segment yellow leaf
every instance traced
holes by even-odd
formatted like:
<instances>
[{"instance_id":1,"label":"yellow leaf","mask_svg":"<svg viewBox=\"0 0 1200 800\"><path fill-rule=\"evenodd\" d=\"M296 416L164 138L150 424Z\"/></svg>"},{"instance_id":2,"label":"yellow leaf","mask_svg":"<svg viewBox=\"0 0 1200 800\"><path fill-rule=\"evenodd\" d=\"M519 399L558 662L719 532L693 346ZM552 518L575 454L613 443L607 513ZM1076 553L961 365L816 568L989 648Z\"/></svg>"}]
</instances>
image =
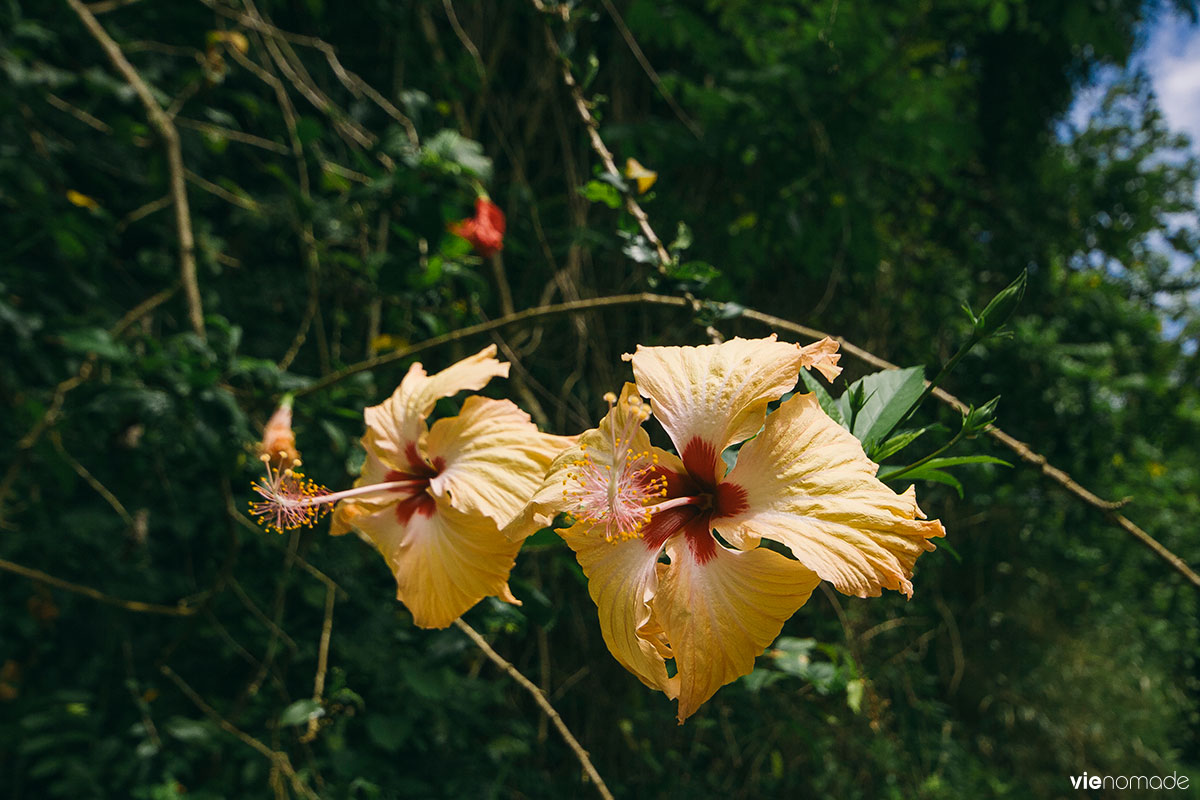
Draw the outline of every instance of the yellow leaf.
<instances>
[{"instance_id":1,"label":"yellow leaf","mask_svg":"<svg viewBox=\"0 0 1200 800\"><path fill-rule=\"evenodd\" d=\"M209 45L213 45L219 43L225 43L242 54L246 54L249 49L249 42L247 38L243 33L236 31L224 31L214 30L207 33L206 40Z\"/></svg>"},{"instance_id":2,"label":"yellow leaf","mask_svg":"<svg viewBox=\"0 0 1200 800\"><path fill-rule=\"evenodd\" d=\"M89 196L75 190L68 190L66 193L66 199L75 206L92 210L98 210L100 206L99 202Z\"/></svg>"},{"instance_id":3,"label":"yellow leaf","mask_svg":"<svg viewBox=\"0 0 1200 800\"><path fill-rule=\"evenodd\" d=\"M643 194L653 186L657 179L657 172L648 169L642 165L634 158L628 158L625 165L624 174L626 178L637 181L638 194Z\"/></svg>"}]
</instances>

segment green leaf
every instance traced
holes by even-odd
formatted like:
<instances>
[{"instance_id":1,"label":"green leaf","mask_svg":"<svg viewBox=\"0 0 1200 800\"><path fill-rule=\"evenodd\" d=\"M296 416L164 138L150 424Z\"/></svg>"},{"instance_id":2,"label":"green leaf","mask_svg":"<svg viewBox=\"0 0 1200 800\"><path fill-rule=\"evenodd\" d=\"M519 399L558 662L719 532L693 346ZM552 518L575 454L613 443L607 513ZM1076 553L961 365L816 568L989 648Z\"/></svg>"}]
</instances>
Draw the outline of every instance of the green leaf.
<instances>
[{"instance_id":1,"label":"green leaf","mask_svg":"<svg viewBox=\"0 0 1200 800\"><path fill-rule=\"evenodd\" d=\"M319 718L326 712L319 702L312 699L303 699L292 703L280 715L279 722L280 726L295 726L307 723L311 719Z\"/></svg>"},{"instance_id":2,"label":"green leaf","mask_svg":"<svg viewBox=\"0 0 1200 800\"><path fill-rule=\"evenodd\" d=\"M904 449L929 430L929 426L918 429L901 431L890 437L876 448L874 458L878 461L882 461Z\"/></svg>"},{"instance_id":3,"label":"green leaf","mask_svg":"<svg viewBox=\"0 0 1200 800\"><path fill-rule=\"evenodd\" d=\"M942 483L954 487L961 499L963 495L963 488L961 482L951 474L938 469L923 466L907 472L900 478L906 482L920 480ZM886 477L881 479L886 481Z\"/></svg>"},{"instance_id":4,"label":"green leaf","mask_svg":"<svg viewBox=\"0 0 1200 800\"><path fill-rule=\"evenodd\" d=\"M671 242L668 247L669 251L675 254L686 249L690 248L693 242L693 236L689 227L683 222L679 221L675 240Z\"/></svg>"},{"instance_id":5,"label":"green leaf","mask_svg":"<svg viewBox=\"0 0 1200 800\"><path fill-rule=\"evenodd\" d=\"M611 184L595 180L591 180L580 189L580 194L591 202L600 202L612 209L617 209L622 203L621 193Z\"/></svg>"},{"instance_id":6,"label":"green leaf","mask_svg":"<svg viewBox=\"0 0 1200 800\"><path fill-rule=\"evenodd\" d=\"M848 427L837 402L831 396L825 388L813 374L808 369L802 369L799 374L808 391L815 394L821 409L843 428Z\"/></svg>"},{"instance_id":7,"label":"green leaf","mask_svg":"<svg viewBox=\"0 0 1200 800\"><path fill-rule=\"evenodd\" d=\"M441 161L456 165L463 171L473 175L485 183L490 180L492 173L492 160L484 154L482 143L464 137L455 130L445 129L436 133L429 139L424 148L427 156L431 156L434 163Z\"/></svg>"},{"instance_id":8,"label":"green leaf","mask_svg":"<svg viewBox=\"0 0 1200 800\"><path fill-rule=\"evenodd\" d=\"M989 23L993 31L999 32L1005 29L1009 23L1010 13L1008 7L1004 2L995 2L991 7L989 14Z\"/></svg>"},{"instance_id":9,"label":"green leaf","mask_svg":"<svg viewBox=\"0 0 1200 800\"><path fill-rule=\"evenodd\" d=\"M905 415L924 390L923 367L913 367L899 370L886 370L866 376L852 384L839 400L839 407L844 419L854 418L851 431L862 443L868 455L874 458L873 452L878 442L889 434ZM851 413L850 394L860 390L865 398L862 407L855 416Z\"/></svg>"},{"instance_id":10,"label":"green leaf","mask_svg":"<svg viewBox=\"0 0 1200 800\"><path fill-rule=\"evenodd\" d=\"M996 464L1012 468L1012 464L996 457L985 455L968 456L941 458L934 458L921 467L944 468L968 464Z\"/></svg>"},{"instance_id":11,"label":"green leaf","mask_svg":"<svg viewBox=\"0 0 1200 800\"><path fill-rule=\"evenodd\" d=\"M163 727L167 735L186 743L202 743L208 741L212 735L211 727L204 722L176 716L167 720Z\"/></svg>"},{"instance_id":12,"label":"green leaf","mask_svg":"<svg viewBox=\"0 0 1200 800\"><path fill-rule=\"evenodd\" d=\"M389 751L397 751L411 737L413 724L411 718L400 716L386 716L373 714L366 717L365 725L368 736L373 743L382 749Z\"/></svg>"},{"instance_id":13,"label":"green leaf","mask_svg":"<svg viewBox=\"0 0 1200 800\"><path fill-rule=\"evenodd\" d=\"M324 130L322 123L313 117L303 116L296 121L296 135L302 145L307 145L319 139L322 135Z\"/></svg>"},{"instance_id":14,"label":"green leaf","mask_svg":"<svg viewBox=\"0 0 1200 800\"><path fill-rule=\"evenodd\" d=\"M79 353L95 353L106 360L119 361L123 360L129 355L126 348L113 340L106 330L99 328L85 328L72 331L68 331L61 334L61 342L68 350Z\"/></svg>"},{"instance_id":15,"label":"green leaf","mask_svg":"<svg viewBox=\"0 0 1200 800\"><path fill-rule=\"evenodd\" d=\"M669 277L677 281L693 283L704 286L720 275L720 271L712 265L702 261L690 261L680 264L675 264L669 267L667 273ZM655 256L657 261L657 252Z\"/></svg>"}]
</instances>

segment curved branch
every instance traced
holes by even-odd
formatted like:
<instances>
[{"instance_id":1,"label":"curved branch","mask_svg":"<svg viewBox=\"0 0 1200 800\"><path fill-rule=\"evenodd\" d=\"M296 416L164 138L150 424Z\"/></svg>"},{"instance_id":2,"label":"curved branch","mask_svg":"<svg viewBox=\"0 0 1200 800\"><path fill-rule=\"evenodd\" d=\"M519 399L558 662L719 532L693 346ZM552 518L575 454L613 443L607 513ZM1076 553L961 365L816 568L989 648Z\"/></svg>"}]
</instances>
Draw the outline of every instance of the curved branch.
<instances>
[{"instance_id":1,"label":"curved branch","mask_svg":"<svg viewBox=\"0 0 1200 800\"><path fill-rule=\"evenodd\" d=\"M1079 484L1067 473L1051 465L1046 458L996 426L987 428L987 434L1013 452L1023 461L1038 468L1042 475L1060 486L1077 499L1101 512L1110 523L1123 530L1162 559L1196 588L1200 589L1200 576L1175 554L1122 514L1117 511L1124 503L1103 500ZM827 334L774 316L747 309L742 316L772 327L790 331L809 338L824 338ZM843 351L877 368L891 370L900 368L894 364L854 345L841 337L833 336ZM938 387L931 393L939 400L963 414L968 410L968 405L955 396Z\"/></svg>"},{"instance_id":2,"label":"curved branch","mask_svg":"<svg viewBox=\"0 0 1200 800\"><path fill-rule=\"evenodd\" d=\"M566 743L574 752L585 772L595 784L600 795L607 800L613 800L612 794L592 763L586 751L575 738L541 690L510 663L498 654L479 633L460 619L453 623L474 642L486 656L502 669L533 697L543 712L555 726Z\"/></svg>"},{"instance_id":3,"label":"curved branch","mask_svg":"<svg viewBox=\"0 0 1200 800\"><path fill-rule=\"evenodd\" d=\"M585 310L636 304L643 304L689 308L693 305L683 298L647 293L641 293L588 299L532 308L445 334L383 356L360 362L328 376L295 393L299 396L319 391L352 375L403 359L436 346L523 322ZM1105 501L1082 486L1067 473L1051 465L1047 459L999 428L991 426L986 433L1015 453L1022 461L1038 468L1042 475L1056 483L1077 499L1101 512L1110 523L1123 530L1162 559L1196 588L1200 589L1200 576L1179 557L1118 511L1124 502ZM840 337L752 309L743 309L740 316L775 329L785 330L813 340L829 337L838 342L842 351L879 369L895 370L898 366ZM968 406L946 390L935 389L932 396L962 413Z\"/></svg>"},{"instance_id":4,"label":"curved branch","mask_svg":"<svg viewBox=\"0 0 1200 800\"><path fill-rule=\"evenodd\" d=\"M404 359L434 347L530 320L561 315L579 311L617 306L643 304L676 306L682 308L688 307L688 303L680 298L644 293L587 299L531 308L456 330L395 351L354 364L327 376L302 389L292 392L298 397L318 392L353 375Z\"/></svg>"},{"instance_id":5,"label":"curved branch","mask_svg":"<svg viewBox=\"0 0 1200 800\"><path fill-rule=\"evenodd\" d=\"M127 600L108 595L93 588L61 579L47 573L0 558L0 570L13 573L34 581L78 594L100 602L133 612L158 614L170 616L191 616L196 612L196 608L182 604L171 606Z\"/></svg>"}]
</instances>

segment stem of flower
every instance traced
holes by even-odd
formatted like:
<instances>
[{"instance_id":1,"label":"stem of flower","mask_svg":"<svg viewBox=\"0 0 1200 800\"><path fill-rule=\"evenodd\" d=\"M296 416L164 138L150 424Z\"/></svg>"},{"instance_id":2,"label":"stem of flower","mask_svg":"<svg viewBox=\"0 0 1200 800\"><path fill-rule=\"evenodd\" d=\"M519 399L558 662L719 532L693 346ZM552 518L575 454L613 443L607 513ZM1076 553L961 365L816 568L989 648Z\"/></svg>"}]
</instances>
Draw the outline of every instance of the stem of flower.
<instances>
[{"instance_id":1,"label":"stem of flower","mask_svg":"<svg viewBox=\"0 0 1200 800\"><path fill-rule=\"evenodd\" d=\"M673 498L657 504L648 506L644 509L649 513L654 514L668 509L690 505L702 505L702 498L690 496L685 497Z\"/></svg>"},{"instance_id":2,"label":"stem of flower","mask_svg":"<svg viewBox=\"0 0 1200 800\"><path fill-rule=\"evenodd\" d=\"M963 437L966 427L964 426L950 441L932 453L906 466L879 476L879 480L884 481L893 480L899 478L912 471L924 465L952 447Z\"/></svg>"},{"instance_id":3,"label":"stem of flower","mask_svg":"<svg viewBox=\"0 0 1200 800\"><path fill-rule=\"evenodd\" d=\"M334 493L309 497L296 501L299 506L311 506L335 503L341 500L379 492L384 492L419 489L427 484L427 480L408 480L406 481L394 481L354 488Z\"/></svg>"}]
</instances>

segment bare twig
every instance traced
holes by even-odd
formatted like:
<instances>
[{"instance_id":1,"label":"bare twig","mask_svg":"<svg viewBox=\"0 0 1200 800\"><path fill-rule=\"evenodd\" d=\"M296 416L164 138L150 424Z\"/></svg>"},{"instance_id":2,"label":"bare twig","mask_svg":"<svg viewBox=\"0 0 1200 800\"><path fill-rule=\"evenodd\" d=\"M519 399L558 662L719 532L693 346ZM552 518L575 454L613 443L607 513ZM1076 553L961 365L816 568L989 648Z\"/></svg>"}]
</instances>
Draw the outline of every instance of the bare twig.
<instances>
[{"instance_id":1,"label":"bare twig","mask_svg":"<svg viewBox=\"0 0 1200 800\"><path fill-rule=\"evenodd\" d=\"M273 152L286 155L291 152L287 146L268 139L247 133L201 121L176 116L175 121L177 126L196 130L214 136L218 136L232 141L236 141Z\"/></svg>"},{"instance_id":2,"label":"bare twig","mask_svg":"<svg viewBox=\"0 0 1200 800\"><path fill-rule=\"evenodd\" d=\"M273 25L254 9L247 13L223 7L212 0L200 0L213 10L263 34L284 41L316 49L322 53L338 80L355 96L366 96L390 117L404 128L407 137L413 147L419 146L419 137L413 122L381 94L355 73L345 68L338 58L334 47L320 38L290 33Z\"/></svg>"},{"instance_id":3,"label":"bare twig","mask_svg":"<svg viewBox=\"0 0 1200 800\"><path fill-rule=\"evenodd\" d=\"M63 459L83 480L105 500L131 529L136 525L135 520L116 496L85 467L66 450L62 442L60 434L56 431L51 431L50 436L51 443Z\"/></svg>"},{"instance_id":4,"label":"bare twig","mask_svg":"<svg viewBox=\"0 0 1200 800\"><path fill-rule=\"evenodd\" d=\"M136 69L126 58L120 48L81 0L66 0L88 30L100 45L113 65L140 98L151 123L162 137L166 150L170 180L170 190L175 208L176 226L179 243L181 277L188 303L189 317L194 331L201 340L205 338L202 304L198 285L191 220L187 197L185 173L179 136L172 120L155 99L153 92Z\"/></svg>"},{"instance_id":5,"label":"bare twig","mask_svg":"<svg viewBox=\"0 0 1200 800\"><path fill-rule=\"evenodd\" d=\"M669 305L684 308L688 306L687 302L680 298L642 293L581 300L527 309L489 321L470 326L352 365L329 375L293 393L299 397L320 391L353 375L395 362L440 345L488 332L527 321L592 309L616 306L643 304Z\"/></svg>"},{"instance_id":6,"label":"bare twig","mask_svg":"<svg viewBox=\"0 0 1200 800\"><path fill-rule=\"evenodd\" d=\"M261 213L261 205L252 198L243 197L220 186L189 170L185 170L185 174L187 179L203 190L231 204L253 213Z\"/></svg>"},{"instance_id":7,"label":"bare twig","mask_svg":"<svg viewBox=\"0 0 1200 800\"><path fill-rule=\"evenodd\" d=\"M71 104L52 93L47 93L45 98L48 104L74 117L80 121L98 131L107 135L112 133L112 127L85 111Z\"/></svg>"},{"instance_id":8,"label":"bare twig","mask_svg":"<svg viewBox=\"0 0 1200 800\"><path fill-rule=\"evenodd\" d=\"M324 619L319 644L317 669L314 679L313 701L321 703L325 683L336 595L334 587L330 586L327 589ZM314 716L309 719L307 730L301 740L305 742L309 742L316 738L319 726L318 718Z\"/></svg>"},{"instance_id":9,"label":"bare twig","mask_svg":"<svg viewBox=\"0 0 1200 800\"><path fill-rule=\"evenodd\" d=\"M118 234L122 232L134 223L146 217L156 213L172 205L172 196L168 193L162 197L144 204L130 212L116 223L115 230Z\"/></svg>"},{"instance_id":10,"label":"bare twig","mask_svg":"<svg viewBox=\"0 0 1200 800\"><path fill-rule=\"evenodd\" d=\"M214 710L196 691L168 666L164 664L160 668L161 673L175 684L178 689L205 715L226 732L234 736L269 760L274 768L286 776L294 791L299 795L310 800L319 800L318 795L303 782L292 765L286 753L272 749L262 742L241 730Z\"/></svg>"},{"instance_id":11,"label":"bare twig","mask_svg":"<svg viewBox=\"0 0 1200 800\"><path fill-rule=\"evenodd\" d=\"M543 712L552 722L564 740L574 753L588 776L592 780L601 796L607 800L613 800L613 796L592 763L586 751L575 738L542 691L510 663L497 653L479 633L466 623L459 619L453 623L470 638L486 656L504 671L533 697Z\"/></svg>"},{"instance_id":12,"label":"bare twig","mask_svg":"<svg viewBox=\"0 0 1200 800\"><path fill-rule=\"evenodd\" d=\"M1111 524L1122 529L1163 560L1195 587L1200 588L1200 576L1175 554L1126 517L1117 511L1124 503L1103 500L1079 484L1068 474L1050 464L1046 458L998 427L992 426L987 429L987 433L1014 453L1023 461L1039 469L1042 475L1056 483L1077 499L1101 512ZM741 316L778 329L790 331L812 339L825 338L828 334L784 319L752 310L746 310ZM898 366L859 347L841 337L835 337L843 351L877 368L895 370ZM955 396L940 388L934 388L932 395L961 413L967 413L968 405Z\"/></svg>"},{"instance_id":13,"label":"bare twig","mask_svg":"<svg viewBox=\"0 0 1200 800\"><path fill-rule=\"evenodd\" d=\"M641 67L677 117L698 140L703 138L701 129L686 113L679 105L670 91L666 88L658 74L647 58L624 20L610 0L600 0L603 6L612 19L618 30Z\"/></svg>"},{"instance_id":14,"label":"bare twig","mask_svg":"<svg viewBox=\"0 0 1200 800\"><path fill-rule=\"evenodd\" d=\"M586 129L593 150L599 157L605 169L613 175L621 174L614 157L600 136L599 123L593 114L581 87L574 76L569 59L564 55L548 22L543 26L546 46L559 65L562 81L571 96L576 112ZM625 208L634 218L647 241L653 246L658 259L658 270L664 274L674 261L650 223L648 216L631 192L625 195ZM562 19L565 24L569 19L569 12L566 5L557 5L552 12L542 0L530 0L536 9L546 15L554 14ZM710 324L706 329L706 333L714 343L721 342L724 337ZM701 304L690 292L684 292L684 298L694 311L699 311Z\"/></svg>"},{"instance_id":15,"label":"bare twig","mask_svg":"<svg viewBox=\"0 0 1200 800\"><path fill-rule=\"evenodd\" d=\"M99 2L92 3L87 6L92 13L97 15L107 13L123 7L135 4L142 0L102 0Z\"/></svg>"},{"instance_id":16,"label":"bare twig","mask_svg":"<svg viewBox=\"0 0 1200 800\"><path fill-rule=\"evenodd\" d=\"M56 387L48 408L31 428L17 443L17 452L0 482L0 513L28 455L44 433L56 423L61 413L66 395L90 378L98 358L97 353L88 353L74 376L60 382ZM140 303L124 315L108 332L111 338L118 336L139 319L174 295L179 286L172 286L153 295Z\"/></svg>"},{"instance_id":17,"label":"bare twig","mask_svg":"<svg viewBox=\"0 0 1200 800\"><path fill-rule=\"evenodd\" d=\"M81 595L97 601L133 612L159 614L169 616L190 616L196 612L195 608L182 604L171 606L122 599L105 594L93 588L61 579L47 573L0 558L0 569L22 576L31 580Z\"/></svg>"}]
</instances>

